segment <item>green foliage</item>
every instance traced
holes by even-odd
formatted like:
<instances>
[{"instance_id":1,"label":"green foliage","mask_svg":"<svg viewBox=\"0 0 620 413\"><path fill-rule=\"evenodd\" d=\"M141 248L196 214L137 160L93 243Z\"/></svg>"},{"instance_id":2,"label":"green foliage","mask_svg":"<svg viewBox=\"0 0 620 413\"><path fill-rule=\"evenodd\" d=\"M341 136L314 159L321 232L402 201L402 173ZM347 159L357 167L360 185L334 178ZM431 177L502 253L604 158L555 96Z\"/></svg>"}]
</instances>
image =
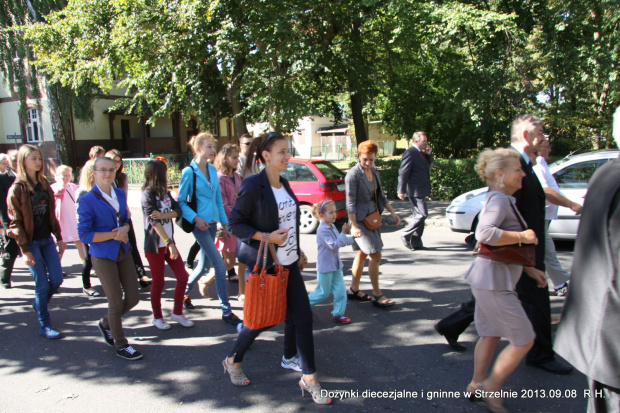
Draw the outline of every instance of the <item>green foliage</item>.
<instances>
[{"instance_id":1,"label":"green foliage","mask_svg":"<svg viewBox=\"0 0 620 413\"><path fill-rule=\"evenodd\" d=\"M430 199L436 201L449 201L461 194L485 186L478 176L474 169L476 163L476 159L471 159L435 159L433 167L431 171L431 192ZM375 165L380 172L383 189L389 199L397 199L399 169L401 162L400 158L383 159L379 158L375 161ZM348 167L353 167L358 162L350 162Z\"/></svg>"},{"instance_id":2,"label":"green foliage","mask_svg":"<svg viewBox=\"0 0 620 413\"><path fill-rule=\"evenodd\" d=\"M143 185L145 181L145 167L147 162L151 160L150 158L145 158L141 159L123 159L123 171L128 177L128 181L130 185ZM180 181L182 171L179 164L173 161L167 161L167 173L168 185L169 187L178 185Z\"/></svg>"}]
</instances>

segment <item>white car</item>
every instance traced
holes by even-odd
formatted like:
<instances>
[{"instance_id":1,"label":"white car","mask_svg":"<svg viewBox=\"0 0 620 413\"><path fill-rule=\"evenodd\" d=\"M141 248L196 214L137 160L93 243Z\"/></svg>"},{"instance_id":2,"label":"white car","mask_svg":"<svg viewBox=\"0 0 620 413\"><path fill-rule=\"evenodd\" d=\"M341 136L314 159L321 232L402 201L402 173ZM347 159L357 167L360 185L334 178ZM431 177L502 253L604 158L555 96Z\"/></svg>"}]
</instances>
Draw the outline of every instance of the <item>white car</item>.
<instances>
[{"instance_id":1,"label":"white car","mask_svg":"<svg viewBox=\"0 0 620 413\"><path fill-rule=\"evenodd\" d=\"M562 194L572 201L583 205L589 181L596 170L608 161L618 158L620 154L619 150L602 150L567 157L553 163L549 167L561 190ZM453 232L474 233L478 222L478 216L483 206L488 188L486 187L465 193L455 198L446 210L446 217ZM580 216L567 208L559 207L557 220L552 221L549 228L551 236L555 239L567 239L572 240L576 239Z\"/></svg>"}]
</instances>

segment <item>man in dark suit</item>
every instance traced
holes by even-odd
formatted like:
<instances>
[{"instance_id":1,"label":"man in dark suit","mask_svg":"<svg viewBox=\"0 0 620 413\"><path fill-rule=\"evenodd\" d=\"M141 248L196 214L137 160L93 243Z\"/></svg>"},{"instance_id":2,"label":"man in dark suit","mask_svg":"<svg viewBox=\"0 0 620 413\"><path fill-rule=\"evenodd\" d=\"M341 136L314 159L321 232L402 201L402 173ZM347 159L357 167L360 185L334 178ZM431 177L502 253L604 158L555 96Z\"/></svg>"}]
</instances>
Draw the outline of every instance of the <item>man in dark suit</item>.
<instances>
[{"instance_id":1,"label":"man in dark suit","mask_svg":"<svg viewBox=\"0 0 620 413\"><path fill-rule=\"evenodd\" d=\"M412 219L410 223L401 233L401 239L406 247L413 250L418 250L425 249L421 238L424 230L425 219L428 215L428 210L426 202L426 197L430 195L431 190L430 179L430 172L433 162L433 158L426 134L422 131L413 133L413 145L403 153L401 164L399 171L398 190L398 197L403 201L406 194L409 198L412 205Z\"/></svg>"},{"instance_id":2,"label":"man in dark suit","mask_svg":"<svg viewBox=\"0 0 620 413\"><path fill-rule=\"evenodd\" d=\"M590 182L584 205L576 242L570 285L554 348L581 372L588 376L591 393L589 399L588 412L620 412L620 404L620 251L620 158L604 165L595 173ZM616 142L620 147L620 106L614 115L614 135Z\"/></svg>"},{"instance_id":3,"label":"man in dark suit","mask_svg":"<svg viewBox=\"0 0 620 413\"><path fill-rule=\"evenodd\" d=\"M545 256L545 205L546 199L544 191L532 168L533 166L531 159L535 159L539 145L544 139L542 122L538 116L527 114L516 117L511 126L511 147L521 154L521 166L525 173L522 183L522 188L514 194L517 207L530 229L534 230L538 239L538 243L535 247L536 257L536 267L525 267L516 289L519 297L536 333L535 344L526 356L526 364L557 374L569 374L573 369L557 361L552 347L551 318L550 302L547 288L539 288L535 279L526 274L545 272L544 260Z\"/></svg>"}]
</instances>

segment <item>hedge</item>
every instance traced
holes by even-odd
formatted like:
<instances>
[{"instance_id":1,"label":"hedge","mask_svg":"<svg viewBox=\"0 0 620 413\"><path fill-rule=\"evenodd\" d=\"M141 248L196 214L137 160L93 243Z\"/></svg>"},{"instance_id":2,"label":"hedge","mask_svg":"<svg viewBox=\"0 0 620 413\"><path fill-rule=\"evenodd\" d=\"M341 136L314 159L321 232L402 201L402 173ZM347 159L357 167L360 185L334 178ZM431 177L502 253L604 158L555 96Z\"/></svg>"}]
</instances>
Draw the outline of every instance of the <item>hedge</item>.
<instances>
[{"instance_id":1,"label":"hedge","mask_svg":"<svg viewBox=\"0 0 620 413\"><path fill-rule=\"evenodd\" d=\"M479 188L486 186L479 178L474 169L476 163L476 159L435 159L433 167L431 171L431 192L430 199L437 201L450 201L461 194ZM397 190L399 170L401 162L401 158L394 158L387 160L379 158L374 162L381 175L381 181L388 198L393 199L397 199ZM354 166L357 162L351 162L350 167Z\"/></svg>"}]
</instances>

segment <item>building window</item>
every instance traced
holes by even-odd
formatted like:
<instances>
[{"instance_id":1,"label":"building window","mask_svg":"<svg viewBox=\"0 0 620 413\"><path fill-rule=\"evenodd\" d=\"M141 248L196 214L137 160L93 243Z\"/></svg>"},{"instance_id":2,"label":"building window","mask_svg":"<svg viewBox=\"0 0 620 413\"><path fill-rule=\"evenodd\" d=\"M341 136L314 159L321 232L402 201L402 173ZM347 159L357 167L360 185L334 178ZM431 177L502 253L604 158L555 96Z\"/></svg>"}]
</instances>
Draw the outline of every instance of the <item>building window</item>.
<instances>
[{"instance_id":1,"label":"building window","mask_svg":"<svg viewBox=\"0 0 620 413\"><path fill-rule=\"evenodd\" d=\"M41 141L40 119L37 109L31 109L27 111L27 122L26 126L27 136L27 143L36 143Z\"/></svg>"}]
</instances>

